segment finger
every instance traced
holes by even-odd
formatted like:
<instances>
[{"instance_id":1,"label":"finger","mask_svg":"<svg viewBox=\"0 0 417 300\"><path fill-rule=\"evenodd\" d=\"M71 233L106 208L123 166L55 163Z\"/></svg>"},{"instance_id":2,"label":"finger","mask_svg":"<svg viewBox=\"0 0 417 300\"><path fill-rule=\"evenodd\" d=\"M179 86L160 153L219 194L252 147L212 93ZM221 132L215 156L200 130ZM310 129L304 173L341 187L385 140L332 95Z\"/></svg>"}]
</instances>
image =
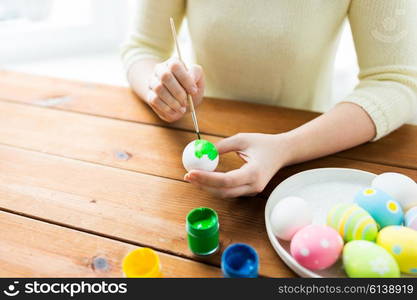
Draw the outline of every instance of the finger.
<instances>
[{"instance_id":1,"label":"finger","mask_svg":"<svg viewBox=\"0 0 417 300\"><path fill-rule=\"evenodd\" d=\"M201 189L206 191L218 197L223 198L235 198L241 196L254 194L250 185L243 185L238 187L230 188L215 188L203 186L200 186Z\"/></svg>"},{"instance_id":2,"label":"finger","mask_svg":"<svg viewBox=\"0 0 417 300\"><path fill-rule=\"evenodd\" d=\"M248 184L256 179L251 175L253 174L251 166L248 164L244 164L241 168L224 173L220 172L209 172L197 170L192 170L186 175L184 179L190 182L209 187L223 188L227 188L236 187L241 185Z\"/></svg>"},{"instance_id":3,"label":"finger","mask_svg":"<svg viewBox=\"0 0 417 300\"><path fill-rule=\"evenodd\" d=\"M176 112L173 114L167 114L158 110L159 109L154 109L154 110L158 115L161 119L169 123L175 122L176 121L180 119L183 115L183 114Z\"/></svg>"},{"instance_id":4,"label":"finger","mask_svg":"<svg viewBox=\"0 0 417 300\"><path fill-rule=\"evenodd\" d=\"M190 74L192 78L197 85L199 84L201 85L204 78L203 74L203 70L201 66L193 64L190 68L189 71Z\"/></svg>"},{"instance_id":5,"label":"finger","mask_svg":"<svg viewBox=\"0 0 417 300\"><path fill-rule=\"evenodd\" d=\"M159 117L163 120L170 123L176 121L182 117L184 115L181 113L175 112L171 114L172 113L165 113L165 112L160 110L157 108L152 107L152 108Z\"/></svg>"},{"instance_id":6,"label":"finger","mask_svg":"<svg viewBox=\"0 0 417 300\"><path fill-rule=\"evenodd\" d=\"M205 83L204 74L202 67L198 65L192 65L190 68L190 73L192 76L197 86L198 90L197 94L194 95L193 100L195 105L199 105L200 103L203 99L205 87Z\"/></svg>"},{"instance_id":7,"label":"finger","mask_svg":"<svg viewBox=\"0 0 417 300\"><path fill-rule=\"evenodd\" d=\"M154 109L154 110L158 115L161 119L169 123L179 120L183 115L184 114L177 112L172 113L174 114L167 114L163 112L158 110L159 109Z\"/></svg>"},{"instance_id":8,"label":"finger","mask_svg":"<svg viewBox=\"0 0 417 300\"><path fill-rule=\"evenodd\" d=\"M185 113L186 109L185 107L181 106L181 104L174 98L166 87L161 83L159 83L153 88L154 92L158 95L160 99L166 103L170 108L178 112Z\"/></svg>"},{"instance_id":9,"label":"finger","mask_svg":"<svg viewBox=\"0 0 417 300\"><path fill-rule=\"evenodd\" d=\"M236 135L226 138L223 139L216 143L216 147L219 153L220 154L227 153L233 151L239 151L244 150L247 146L246 140L245 140L243 135L241 134L236 134Z\"/></svg>"},{"instance_id":10,"label":"finger","mask_svg":"<svg viewBox=\"0 0 417 300\"><path fill-rule=\"evenodd\" d=\"M187 104L187 97L186 93L184 89L180 84L172 73L168 72L164 72L161 76L161 81L163 85L167 88L170 93L180 104L181 105L185 107Z\"/></svg>"},{"instance_id":11,"label":"finger","mask_svg":"<svg viewBox=\"0 0 417 300\"><path fill-rule=\"evenodd\" d=\"M197 93L198 89L192 76L186 71L185 66L181 63L177 61L173 61L169 63L169 69L181 85L188 93L193 95Z\"/></svg>"},{"instance_id":12,"label":"finger","mask_svg":"<svg viewBox=\"0 0 417 300\"><path fill-rule=\"evenodd\" d=\"M163 101L160 98L155 92L151 90L148 94L148 102L151 107L155 110L155 109L162 113L164 114L162 115L171 115L175 114L175 111L171 108Z\"/></svg>"}]
</instances>

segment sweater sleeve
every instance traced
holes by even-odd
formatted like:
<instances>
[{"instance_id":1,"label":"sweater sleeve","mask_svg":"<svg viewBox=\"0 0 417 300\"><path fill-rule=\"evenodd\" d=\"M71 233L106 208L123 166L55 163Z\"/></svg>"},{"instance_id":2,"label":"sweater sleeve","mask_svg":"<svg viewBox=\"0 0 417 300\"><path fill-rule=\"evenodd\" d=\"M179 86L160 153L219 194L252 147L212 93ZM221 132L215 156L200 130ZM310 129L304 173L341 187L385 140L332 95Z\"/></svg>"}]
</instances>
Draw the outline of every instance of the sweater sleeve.
<instances>
[{"instance_id":1,"label":"sweater sleeve","mask_svg":"<svg viewBox=\"0 0 417 300\"><path fill-rule=\"evenodd\" d=\"M376 130L375 141L388 134L410 120L417 108L417 0L352 0L348 15L351 26L360 69L359 77L360 81L352 93L345 98L343 102L352 102L362 107L369 115L375 124Z\"/></svg>"},{"instance_id":2,"label":"sweater sleeve","mask_svg":"<svg viewBox=\"0 0 417 300\"><path fill-rule=\"evenodd\" d=\"M144 59L153 58L162 61L168 59L172 52L174 44L169 23L169 18L173 17L177 29L181 25L185 9L185 0L138 0L137 5L133 28L129 34L127 40L121 47L121 54L123 63L127 72L134 62Z\"/></svg>"}]
</instances>

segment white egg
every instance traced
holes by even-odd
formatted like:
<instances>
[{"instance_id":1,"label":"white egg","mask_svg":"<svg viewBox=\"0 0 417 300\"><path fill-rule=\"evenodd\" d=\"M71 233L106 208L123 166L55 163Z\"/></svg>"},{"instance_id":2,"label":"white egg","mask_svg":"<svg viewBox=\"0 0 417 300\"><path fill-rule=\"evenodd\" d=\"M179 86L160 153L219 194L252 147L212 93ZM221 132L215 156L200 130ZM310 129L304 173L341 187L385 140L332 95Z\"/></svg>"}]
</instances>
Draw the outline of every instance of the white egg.
<instances>
[{"instance_id":1,"label":"white egg","mask_svg":"<svg viewBox=\"0 0 417 300\"><path fill-rule=\"evenodd\" d=\"M191 141L186 147L183 152L182 159L183 164L184 168L188 171L194 170L213 171L215 170L218 164L219 160L219 155L217 150L213 143L202 139Z\"/></svg>"},{"instance_id":2,"label":"white egg","mask_svg":"<svg viewBox=\"0 0 417 300\"><path fill-rule=\"evenodd\" d=\"M289 241L294 235L297 231L306 226L312 223L313 217L312 210L304 199L297 197L286 197L277 203L273 209L270 218L271 225L275 236L281 239Z\"/></svg>"},{"instance_id":3,"label":"white egg","mask_svg":"<svg viewBox=\"0 0 417 300\"><path fill-rule=\"evenodd\" d=\"M380 189L385 192L391 196L400 203L404 211L409 209L414 206L417 206L417 183L412 179L402 174L390 172L381 174L375 178L372 182L372 186Z\"/></svg>"}]
</instances>

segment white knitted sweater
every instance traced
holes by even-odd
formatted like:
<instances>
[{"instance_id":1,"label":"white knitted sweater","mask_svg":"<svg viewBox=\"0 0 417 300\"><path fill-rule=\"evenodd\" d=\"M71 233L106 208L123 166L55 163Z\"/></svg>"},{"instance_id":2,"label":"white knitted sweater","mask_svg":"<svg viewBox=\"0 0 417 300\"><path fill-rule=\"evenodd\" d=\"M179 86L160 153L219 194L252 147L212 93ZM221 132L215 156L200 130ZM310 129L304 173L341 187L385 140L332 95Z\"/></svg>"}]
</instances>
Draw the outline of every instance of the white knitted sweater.
<instances>
[{"instance_id":1,"label":"white knitted sweater","mask_svg":"<svg viewBox=\"0 0 417 300\"><path fill-rule=\"evenodd\" d=\"M173 45L168 18L173 15L178 27L187 16L196 64L202 65L206 75L206 96L235 99L280 106L321 111L329 109L331 102L331 79L335 53L344 20L348 18L351 26L360 67L359 84L343 101L357 103L368 113L376 125L377 133L375 141L394 130L410 119L417 109L417 0L187 0L140 0L133 32L121 51L127 70L135 61L152 57L163 61L172 55Z\"/></svg>"}]
</instances>

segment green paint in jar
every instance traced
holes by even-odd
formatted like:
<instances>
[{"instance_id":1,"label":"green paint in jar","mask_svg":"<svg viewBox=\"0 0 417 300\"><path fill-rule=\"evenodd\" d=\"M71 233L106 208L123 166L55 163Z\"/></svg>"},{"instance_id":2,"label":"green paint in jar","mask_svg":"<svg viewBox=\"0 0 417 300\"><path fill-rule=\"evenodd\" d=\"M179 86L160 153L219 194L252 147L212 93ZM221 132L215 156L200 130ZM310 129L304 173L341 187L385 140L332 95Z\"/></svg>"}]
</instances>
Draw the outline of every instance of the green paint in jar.
<instances>
[{"instance_id":1,"label":"green paint in jar","mask_svg":"<svg viewBox=\"0 0 417 300\"><path fill-rule=\"evenodd\" d=\"M216 252L219 246L219 225L218 216L216 212L212 209L204 207L196 208L189 212L186 218L186 228L187 232L188 244L190 249L194 254L203 256L210 255Z\"/></svg>"}]
</instances>

